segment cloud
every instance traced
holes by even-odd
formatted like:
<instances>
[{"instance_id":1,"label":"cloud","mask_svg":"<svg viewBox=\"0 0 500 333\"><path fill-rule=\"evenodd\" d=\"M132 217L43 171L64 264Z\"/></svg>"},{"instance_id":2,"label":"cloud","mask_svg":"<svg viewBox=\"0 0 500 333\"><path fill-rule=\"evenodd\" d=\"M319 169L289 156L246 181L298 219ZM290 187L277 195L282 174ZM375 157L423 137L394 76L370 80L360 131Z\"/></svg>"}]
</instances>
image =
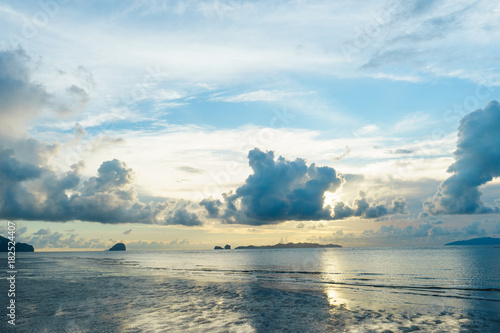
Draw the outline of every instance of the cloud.
<instances>
[{"instance_id":1,"label":"cloud","mask_svg":"<svg viewBox=\"0 0 500 333\"><path fill-rule=\"evenodd\" d=\"M500 212L499 207L489 207L482 201L479 187L489 182L494 178L500 176L500 104L496 101L492 101L483 109L479 109L467 115L461 120L458 130L458 139L457 148L454 153L455 161L446 171L454 173L440 185L435 195L424 202L424 210L431 214L474 214Z\"/></svg>"},{"instance_id":2,"label":"cloud","mask_svg":"<svg viewBox=\"0 0 500 333\"><path fill-rule=\"evenodd\" d=\"M71 107L67 108L61 108L60 111L65 112L71 112L74 110L83 109L90 99L90 97L87 91L76 85L72 85L66 89L66 91L71 98Z\"/></svg>"},{"instance_id":3,"label":"cloud","mask_svg":"<svg viewBox=\"0 0 500 333\"><path fill-rule=\"evenodd\" d=\"M197 168L189 166L181 166L176 168L176 169L189 173L197 174L205 172L204 171L204 170Z\"/></svg>"},{"instance_id":4,"label":"cloud","mask_svg":"<svg viewBox=\"0 0 500 333\"><path fill-rule=\"evenodd\" d=\"M493 232L497 234L500 234L500 223L497 223L495 226L495 227Z\"/></svg>"},{"instance_id":5,"label":"cloud","mask_svg":"<svg viewBox=\"0 0 500 333\"><path fill-rule=\"evenodd\" d=\"M453 240L473 237L477 237L486 235L485 229L481 228L481 222L475 222L460 229L452 227L445 227L427 222L416 225L410 225L403 227L395 225L381 225L377 230L369 229L357 234L350 232L346 233L341 229L327 236L312 237L308 240L325 243L349 241L349 243L368 244L392 244L411 243L415 242L419 243L442 244Z\"/></svg>"},{"instance_id":6,"label":"cloud","mask_svg":"<svg viewBox=\"0 0 500 333\"><path fill-rule=\"evenodd\" d=\"M99 168L96 176L85 179L80 174L84 162L73 163L70 170L65 172L57 171L52 167L52 159L59 154L60 144L46 144L32 138L20 138L15 134L24 133L30 120L49 109L60 112L64 106L47 93L42 85L32 82L31 73L28 65L30 59L22 49L14 51L0 51L0 130L0 218L18 220L63 221L79 220L106 223L141 223L176 224L193 226L202 224L196 215L188 211L191 207L191 203L169 200L158 203L146 203L139 200L134 185L134 172L123 162L116 159L103 162ZM90 99L85 89L72 85L65 90L70 98L67 111L79 109ZM88 134L78 122L74 127L75 138L68 144L75 144ZM86 69L79 68L88 85L92 86L92 78ZM36 236L44 236L42 228Z\"/></svg>"},{"instance_id":7,"label":"cloud","mask_svg":"<svg viewBox=\"0 0 500 333\"><path fill-rule=\"evenodd\" d=\"M352 216L360 216L366 218L374 218L393 213L401 213L406 210L404 201L399 199L394 202L391 208L381 205L374 206L369 204L363 193L361 198L355 202L356 207L352 208L340 202L336 205L335 216L332 216L332 209L329 205L325 205L325 191L337 192L345 180L331 167L320 167L313 163L308 166L305 160L299 158L294 161L289 161L282 157L275 159L273 151L264 152L256 148L249 152L248 156L249 164L253 172L239 188L233 193L227 193L223 194L225 207L222 214L218 211L220 204L212 199L205 199L199 204L206 208L211 218L221 217L225 223L234 224L247 224L254 225L273 224L293 220L301 221L308 220L329 220L346 218Z\"/></svg>"},{"instance_id":8,"label":"cloud","mask_svg":"<svg viewBox=\"0 0 500 333\"><path fill-rule=\"evenodd\" d=\"M153 241L149 242L145 241L140 241L130 242L126 244L128 250L158 250L170 248L175 248L182 247L191 243L187 239L181 240L176 240L178 239L169 242L159 241Z\"/></svg>"},{"instance_id":9,"label":"cloud","mask_svg":"<svg viewBox=\"0 0 500 333\"><path fill-rule=\"evenodd\" d=\"M0 99L2 102L0 106L0 136L4 137L24 134L30 122L38 116L42 114L49 119L55 115L67 114L83 108L89 100L89 95L85 90L76 85L71 85L65 89L65 93L59 97L47 92L45 86L40 83L34 82L32 78L33 74L30 67L31 59L22 48L15 50L6 50L0 51Z\"/></svg>"},{"instance_id":10,"label":"cloud","mask_svg":"<svg viewBox=\"0 0 500 333\"><path fill-rule=\"evenodd\" d=\"M407 214L406 201L402 198L398 198L393 201L391 207L389 208L382 204L375 205L368 203L365 192L360 192L359 198L354 201L354 205L351 207L342 202L337 202L334 207L334 219L344 219L350 217L377 218L390 214Z\"/></svg>"},{"instance_id":11,"label":"cloud","mask_svg":"<svg viewBox=\"0 0 500 333\"><path fill-rule=\"evenodd\" d=\"M43 235L50 234L50 230L48 229L42 229L44 228L40 229L36 232L33 235L39 236L37 235Z\"/></svg>"},{"instance_id":12,"label":"cloud","mask_svg":"<svg viewBox=\"0 0 500 333\"><path fill-rule=\"evenodd\" d=\"M158 203L145 203L139 200L133 184L134 176L133 170L127 167L125 163L115 159L101 163L96 176L84 180L79 173L82 164L74 164L69 172L59 174L46 165L38 165L19 159L14 149L0 149L0 218L16 220L69 221L76 220L106 223L141 223L174 224L193 226L202 224L195 214L187 211L189 203L170 200ZM31 145L37 147L44 147L41 143ZM34 156L31 160L43 160Z\"/></svg>"},{"instance_id":13,"label":"cloud","mask_svg":"<svg viewBox=\"0 0 500 333\"><path fill-rule=\"evenodd\" d=\"M298 96L310 95L314 92L290 92L275 90L264 90L260 90L244 93L238 95L225 97L216 97L212 99L215 101L222 101L231 103L248 102L271 102L278 101Z\"/></svg>"},{"instance_id":14,"label":"cloud","mask_svg":"<svg viewBox=\"0 0 500 333\"><path fill-rule=\"evenodd\" d=\"M480 227L481 223L479 222L473 222L472 224L463 228L462 230L466 235L471 236L476 236L485 235L486 233L485 229L481 228Z\"/></svg>"},{"instance_id":15,"label":"cloud","mask_svg":"<svg viewBox=\"0 0 500 333\"><path fill-rule=\"evenodd\" d=\"M132 229L129 229L125 231L124 230L123 234L127 234L127 235L131 233L132 231Z\"/></svg>"},{"instance_id":16,"label":"cloud","mask_svg":"<svg viewBox=\"0 0 500 333\"><path fill-rule=\"evenodd\" d=\"M405 154L411 154L415 152L415 149L395 149L393 150L388 150L387 153L390 154L404 155Z\"/></svg>"},{"instance_id":17,"label":"cloud","mask_svg":"<svg viewBox=\"0 0 500 333\"><path fill-rule=\"evenodd\" d=\"M177 209L172 216L168 217L166 220L167 224L176 225L194 226L198 226L202 225L202 223L199 219L196 214L188 212L185 208L180 208L182 209Z\"/></svg>"},{"instance_id":18,"label":"cloud","mask_svg":"<svg viewBox=\"0 0 500 333\"><path fill-rule=\"evenodd\" d=\"M25 126L36 116L49 101L49 95L41 84L31 83L31 72L27 64L29 60L29 56L21 49L13 51L0 51L0 100L2 101L0 105L0 133L4 136L20 130L24 130Z\"/></svg>"},{"instance_id":19,"label":"cloud","mask_svg":"<svg viewBox=\"0 0 500 333\"><path fill-rule=\"evenodd\" d=\"M57 232L53 232L48 229L40 229L35 233L29 236L24 235L22 238L23 242L29 243L35 247L35 249L48 248L108 248L111 242L104 242L98 239L89 239L77 238L78 235L73 233L66 237L63 233Z\"/></svg>"},{"instance_id":20,"label":"cloud","mask_svg":"<svg viewBox=\"0 0 500 333\"><path fill-rule=\"evenodd\" d=\"M223 203L219 200L214 200L210 198L211 199L205 199L200 202L200 205L204 207L207 210L209 219L210 218L215 218L219 216L219 208L222 204Z\"/></svg>"},{"instance_id":21,"label":"cloud","mask_svg":"<svg viewBox=\"0 0 500 333\"><path fill-rule=\"evenodd\" d=\"M319 167L314 164L307 166L306 161L298 158L294 161L288 161L281 157L276 160L272 151L264 152L258 149L253 149L248 154L249 164L254 173L247 178L245 184L238 188L235 193L226 196L227 207L224 216L226 223L265 224L271 224L291 220L315 220L330 219L330 210L323 207L325 191L329 190L334 192L340 187L342 180L333 168L327 167ZM239 204L240 208L235 207Z\"/></svg>"}]
</instances>

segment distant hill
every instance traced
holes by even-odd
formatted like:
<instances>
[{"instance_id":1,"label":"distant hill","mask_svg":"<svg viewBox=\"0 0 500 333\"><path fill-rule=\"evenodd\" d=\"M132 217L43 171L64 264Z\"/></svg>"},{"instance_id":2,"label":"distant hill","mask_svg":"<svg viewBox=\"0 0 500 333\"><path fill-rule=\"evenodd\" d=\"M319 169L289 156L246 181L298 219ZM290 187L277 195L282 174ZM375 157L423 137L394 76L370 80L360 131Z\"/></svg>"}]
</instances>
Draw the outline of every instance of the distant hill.
<instances>
[{"instance_id":1,"label":"distant hill","mask_svg":"<svg viewBox=\"0 0 500 333\"><path fill-rule=\"evenodd\" d=\"M17 253L18 252L34 252L34 248L32 245L24 243L18 242L16 242L15 248ZM9 240L7 238L0 236L0 252L8 252L8 244Z\"/></svg>"},{"instance_id":2,"label":"distant hill","mask_svg":"<svg viewBox=\"0 0 500 333\"><path fill-rule=\"evenodd\" d=\"M255 246L251 245L247 246L241 246L234 248L237 249L277 249L298 248L341 248L342 246L334 244L329 244L323 245L315 243L290 243L284 244L280 243L275 245Z\"/></svg>"},{"instance_id":3,"label":"distant hill","mask_svg":"<svg viewBox=\"0 0 500 333\"><path fill-rule=\"evenodd\" d=\"M500 238L485 237L483 238L476 238L468 240L457 241L445 244L446 245L500 245Z\"/></svg>"}]
</instances>

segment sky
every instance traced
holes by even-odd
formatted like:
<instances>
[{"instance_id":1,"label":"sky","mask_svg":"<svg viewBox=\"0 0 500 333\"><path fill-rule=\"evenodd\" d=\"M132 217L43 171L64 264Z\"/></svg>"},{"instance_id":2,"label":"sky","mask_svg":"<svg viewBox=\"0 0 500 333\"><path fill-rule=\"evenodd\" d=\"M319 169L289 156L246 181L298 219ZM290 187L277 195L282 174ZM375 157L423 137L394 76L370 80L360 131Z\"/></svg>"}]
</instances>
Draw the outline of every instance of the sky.
<instances>
[{"instance_id":1,"label":"sky","mask_svg":"<svg viewBox=\"0 0 500 333\"><path fill-rule=\"evenodd\" d=\"M336 243L345 246L432 246L474 237L500 237L500 59L498 55L500 5L490 1L324 1L78 1L74 0L4 1L0 2L0 231L5 236L8 221L16 221L18 241L28 242L40 251L101 250L123 241L130 250L212 249L215 245L267 245L282 242Z\"/></svg>"}]
</instances>

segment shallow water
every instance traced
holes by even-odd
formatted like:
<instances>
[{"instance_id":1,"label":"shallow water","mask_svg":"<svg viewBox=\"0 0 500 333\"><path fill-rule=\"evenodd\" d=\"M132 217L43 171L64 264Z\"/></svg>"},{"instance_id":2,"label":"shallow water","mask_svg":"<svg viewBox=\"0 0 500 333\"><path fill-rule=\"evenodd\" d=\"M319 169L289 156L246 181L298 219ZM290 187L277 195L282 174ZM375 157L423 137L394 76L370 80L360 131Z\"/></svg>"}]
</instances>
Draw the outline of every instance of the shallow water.
<instances>
[{"instance_id":1,"label":"shallow water","mask_svg":"<svg viewBox=\"0 0 500 333\"><path fill-rule=\"evenodd\" d=\"M1 331L26 332L267 332L277 331L298 332L394 332L409 331L442 332L498 332L500 325L500 247L436 247L432 248L343 248L321 249L272 249L205 251L29 253L17 253L17 317L15 330L6 325L5 307L2 305ZM7 282L2 279L0 302L7 305ZM0 269L5 272L6 260L2 260Z\"/></svg>"}]
</instances>

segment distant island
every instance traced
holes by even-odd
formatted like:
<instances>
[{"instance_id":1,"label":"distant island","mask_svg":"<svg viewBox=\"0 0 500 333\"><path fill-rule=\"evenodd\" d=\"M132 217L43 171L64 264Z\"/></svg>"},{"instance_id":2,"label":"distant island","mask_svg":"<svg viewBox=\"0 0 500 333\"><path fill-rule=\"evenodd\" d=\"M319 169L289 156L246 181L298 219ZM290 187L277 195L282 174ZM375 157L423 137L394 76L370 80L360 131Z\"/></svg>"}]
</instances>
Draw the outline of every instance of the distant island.
<instances>
[{"instance_id":1,"label":"distant island","mask_svg":"<svg viewBox=\"0 0 500 333\"><path fill-rule=\"evenodd\" d=\"M121 243L118 243L116 244L107 251L126 251L126 247L125 244Z\"/></svg>"},{"instance_id":2,"label":"distant island","mask_svg":"<svg viewBox=\"0 0 500 333\"><path fill-rule=\"evenodd\" d=\"M18 242L16 242L15 247L16 252L34 252L34 248L32 245L24 243ZM0 236L0 252L8 252L8 247L9 239L6 238L2 236Z\"/></svg>"},{"instance_id":3,"label":"distant island","mask_svg":"<svg viewBox=\"0 0 500 333\"><path fill-rule=\"evenodd\" d=\"M216 246L215 245L214 250L224 250L222 249L230 250L231 248L231 246L226 244L224 248L223 248L220 246Z\"/></svg>"},{"instance_id":4,"label":"distant island","mask_svg":"<svg viewBox=\"0 0 500 333\"><path fill-rule=\"evenodd\" d=\"M446 245L500 245L500 238L485 237L483 238L476 238L468 240L457 241L445 244Z\"/></svg>"},{"instance_id":5,"label":"distant island","mask_svg":"<svg viewBox=\"0 0 500 333\"><path fill-rule=\"evenodd\" d=\"M341 248L342 246L334 244L329 244L323 245L315 243L293 243L292 242L285 244L281 243L273 245L256 246L252 245L246 246L241 246L234 248L237 249L276 249L299 248Z\"/></svg>"}]
</instances>

